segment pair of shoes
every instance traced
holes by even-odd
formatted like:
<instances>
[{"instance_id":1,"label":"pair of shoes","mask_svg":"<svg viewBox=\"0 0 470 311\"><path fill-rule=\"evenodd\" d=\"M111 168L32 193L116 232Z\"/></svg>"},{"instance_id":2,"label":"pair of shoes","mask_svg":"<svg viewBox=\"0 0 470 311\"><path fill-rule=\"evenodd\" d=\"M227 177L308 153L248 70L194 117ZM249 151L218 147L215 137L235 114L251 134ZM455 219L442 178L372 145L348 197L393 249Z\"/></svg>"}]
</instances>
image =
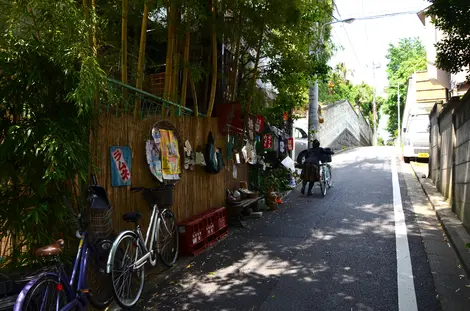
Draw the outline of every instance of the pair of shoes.
<instances>
[{"instance_id":1,"label":"pair of shoes","mask_svg":"<svg viewBox=\"0 0 470 311\"><path fill-rule=\"evenodd\" d=\"M309 196L313 195L313 192L311 191L309 191L307 195Z\"/></svg>"}]
</instances>

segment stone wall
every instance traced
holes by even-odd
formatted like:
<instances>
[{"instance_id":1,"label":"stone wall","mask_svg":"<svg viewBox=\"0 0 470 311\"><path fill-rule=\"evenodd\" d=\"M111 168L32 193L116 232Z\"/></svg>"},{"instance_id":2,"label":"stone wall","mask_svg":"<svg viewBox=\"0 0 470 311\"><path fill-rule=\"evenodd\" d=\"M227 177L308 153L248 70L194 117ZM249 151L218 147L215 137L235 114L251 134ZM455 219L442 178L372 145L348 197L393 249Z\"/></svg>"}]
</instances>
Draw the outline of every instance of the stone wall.
<instances>
[{"instance_id":1,"label":"stone wall","mask_svg":"<svg viewBox=\"0 0 470 311\"><path fill-rule=\"evenodd\" d=\"M430 140L431 145L430 164L430 176L439 190L450 202L453 210L466 227L470 230L470 93L468 93L461 99L452 99L441 111L437 104L430 114L431 127Z\"/></svg>"},{"instance_id":2,"label":"stone wall","mask_svg":"<svg viewBox=\"0 0 470 311\"><path fill-rule=\"evenodd\" d=\"M470 96L466 96L460 105L455 109L454 116L455 138L455 155L454 170L455 174L454 183L454 198L453 205L454 211L466 226L470 229Z\"/></svg>"},{"instance_id":3,"label":"stone wall","mask_svg":"<svg viewBox=\"0 0 470 311\"><path fill-rule=\"evenodd\" d=\"M454 128L452 120L453 110L451 106L453 106L448 104L442 111L438 118L439 126L439 134L441 138L440 150L439 159L439 183L437 187L444 196L444 197L449 198L451 197L453 160L453 144Z\"/></svg>"},{"instance_id":4,"label":"stone wall","mask_svg":"<svg viewBox=\"0 0 470 311\"><path fill-rule=\"evenodd\" d=\"M368 123L360 111L356 111L348 101L339 101L322 108L322 115L324 119L324 123L319 126L318 136L322 146L329 147L335 150L339 150L346 147L363 146L368 146L372 145L373 135L372 131Z\"/></svg>"},{"instance_id":5,"label":"stone wall","mask_svg":"<svg viewBox=\"0 0 470 311\"><path fill-rule=\"evenodd\" d=\"M429 170L429 178L431 178L438 189L440 189L440 144L441 146L440 138L439 125L438 118L441 112L442 108L442 104L436 104L433 108L430 114L430 147Z\"/></svg>"}]
</instances>

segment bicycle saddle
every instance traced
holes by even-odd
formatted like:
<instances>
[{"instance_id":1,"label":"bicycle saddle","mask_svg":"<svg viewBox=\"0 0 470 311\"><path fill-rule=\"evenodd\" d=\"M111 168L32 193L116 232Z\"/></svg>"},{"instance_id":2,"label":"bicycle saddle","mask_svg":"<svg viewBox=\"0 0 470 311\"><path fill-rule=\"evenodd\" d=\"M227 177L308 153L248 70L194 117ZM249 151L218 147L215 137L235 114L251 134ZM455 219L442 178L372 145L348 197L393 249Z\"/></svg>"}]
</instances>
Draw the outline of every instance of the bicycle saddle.
<instances>
[{"instance_id":1,"label":"bicycle saddle","mask_svg":"<svg viewBox=\"0 0 470 311\"><path fill-rule=\"evenodd\" d=\"M129 212L122 215L122 219L127 222L132 222L137 223L137 222L141 217L142 219L142 214L139 212Z\"/></svg>"},{"instance_id":2,"label":"bicycle saddle","mask_svg":"<svg viewBox=\"0 0 470 311\"><path fill-rule=\"evenodd\" d=\"M59 239L53 243L37 249L34 256L38 257L55 256L59 255L64 247L64 241L63 239Z\"/></svg>"}]
</instances>

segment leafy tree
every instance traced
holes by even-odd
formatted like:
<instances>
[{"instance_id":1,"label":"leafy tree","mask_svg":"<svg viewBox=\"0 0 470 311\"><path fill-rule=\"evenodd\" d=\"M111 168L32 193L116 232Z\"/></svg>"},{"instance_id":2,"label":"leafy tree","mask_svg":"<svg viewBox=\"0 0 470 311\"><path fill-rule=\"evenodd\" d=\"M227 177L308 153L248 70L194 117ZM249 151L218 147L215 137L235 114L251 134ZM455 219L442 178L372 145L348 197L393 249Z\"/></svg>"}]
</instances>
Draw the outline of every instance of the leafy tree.
<instances>
[{"instance_id":1,"label":"leafy tree","mask_svg":"<svg viewBox=\"0 0 470 311\"><path fill-rule=\"evenodd\" d=\"M3 2L0 10L3 18L0 39L0 162L1 171L0 180L0 238L10 238L13 245L12 253L3 256L1 264L20 266L31 261L31 253L21 251L39 246L70 232L69 214L62 203L61 196L71 190L71 181L81 184L87 181L90 155L88 148L89 132L92 116L93 103L100 90L106 90L105 77L90 46L90 25L86 22L83 8L72 0L57 1L19 1Z\"/></svg>"},{"instance_id":2,"label":"leafy tree","mask_svg":"<svg viewBox=\"0 0 470 311\"><path fill-rule=\"evenodd\" d=\"M349 72L344 64L340 63L330 72L326 81L322 81L319 85L319 99L321 103L326 104L334 103L334 102L342 100L347 100L358 108L373 127L373 105L374 91L373 87L363 82L357 85L353 85L347 78ZM380 119L380 113L379 115L380 108L384 101L384 99L380 97L376 97L376 102L378 114L377 123Z\"/></svg>"},{"instance_id":3,"label":"leafy tree","mask_svg":"<svg viewBox=\"0 0 470 311\"><path fill-rule=\"evenodd\" d=\"M424 46L418 38L401 38L397 45L390 44L388 51L387 58L389 62L387 66L388 82L389 82L387 99L384 105L384 111L389 117L387 128L388 131L392 137L397 137L398 121L398 108L397 104L398 94L398 85L400 85L400 102L401 114L403 112L407 90L407 80L414 72L424 70L426 69L426 52Z\"/></svg>"},{"instance_id":4,"label":"leafy tree","mask_svg":"<svg viewBox=\"0 0 470 311\"><path fill-rule=\"evenodd\" d=\"M445 33L445 37L441 41L436 44L437 52L437 67L453 73L459 73L463 68L467 68L467 72L470 74L470 44L470 22L469 18L470 14L470 6L467 0L427 0L433 4L429 8L427 14L433 17L433 21L437 29L441 30Z\"/></svg>"}]
</instances>

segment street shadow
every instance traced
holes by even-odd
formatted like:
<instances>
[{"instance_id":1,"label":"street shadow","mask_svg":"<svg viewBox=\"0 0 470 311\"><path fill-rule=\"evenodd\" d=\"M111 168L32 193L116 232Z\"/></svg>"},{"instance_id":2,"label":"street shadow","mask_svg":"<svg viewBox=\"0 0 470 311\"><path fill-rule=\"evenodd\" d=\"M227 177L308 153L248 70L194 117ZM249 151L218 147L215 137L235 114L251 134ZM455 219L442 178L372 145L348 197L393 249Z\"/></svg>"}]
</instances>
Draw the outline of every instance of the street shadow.
<instances>
[{"instance_id":1,"label":"street shadow","mask_svg":"<svg viewBox=\"0 0 470 311\"><path fill-rule=\"evenodd\" d=\"M395 235L393 205L391 199L392 188L390 162L378 159L358 160L354 159L334 165L333 177L335 188L331 189L323 199L320 194L306 197L294 190L279 212L268 212L260 219L248 221L248 229L231 229L228 237L213 248L194 258L191 263L165 280L149 279L137 310L384 310L388 311L397 310L397 300Z\"/></svg>"}]
</instances>

